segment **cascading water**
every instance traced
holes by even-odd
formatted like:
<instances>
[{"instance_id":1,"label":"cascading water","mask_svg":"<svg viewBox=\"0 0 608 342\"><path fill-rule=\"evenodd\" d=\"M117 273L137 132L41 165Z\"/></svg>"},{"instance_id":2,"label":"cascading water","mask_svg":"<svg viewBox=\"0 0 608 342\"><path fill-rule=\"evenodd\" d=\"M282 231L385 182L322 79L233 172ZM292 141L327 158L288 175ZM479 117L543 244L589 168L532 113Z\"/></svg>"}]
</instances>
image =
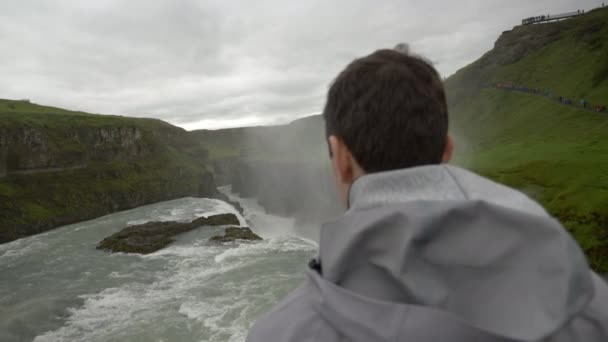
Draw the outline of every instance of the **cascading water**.
<instances>
[{"instance_id":1,"label":"cascading water","mask_svg":"<svg viewBox=\"0 0 608 342\"><path fill-rule=\"evenodd\" d=\"M0 245L0 341L243 341L252 323L301 282L307 262L316 252L316 243L295 235L294 220L266 214L254 201L241 199L231 194L229 186L219 189L242 204L245 214L239 218L243 224L248 223L253 231L266 240L256 242L236 242L223 245L208 242L208 238L221 232L221 227L205 227L179 236L176 242L164 249L150 255L112 254L94 249L98 241L128 225L150 221L185 220L225 212L237 213L234 208L221 201L210 199L187 198L154 204L63 227L49 232Z\"/></svg>"}]
</instances>

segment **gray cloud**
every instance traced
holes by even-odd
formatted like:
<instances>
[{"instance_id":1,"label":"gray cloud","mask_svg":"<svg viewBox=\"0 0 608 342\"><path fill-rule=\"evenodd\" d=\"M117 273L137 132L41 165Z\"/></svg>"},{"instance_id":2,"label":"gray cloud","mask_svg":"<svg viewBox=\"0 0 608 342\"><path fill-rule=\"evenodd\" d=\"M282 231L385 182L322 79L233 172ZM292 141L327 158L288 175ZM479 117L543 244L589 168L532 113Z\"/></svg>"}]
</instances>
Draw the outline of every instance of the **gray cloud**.
<instances>
[{"instance_id":1,"label":"gray cloud","mask_svg":"<svg viewBox=\"0 0 608 342\"><path fill-rule=\"evenodd\" d=\"M0 98L29 98L38 103L92 112L161 118L188 129L283 123L321 110L327 86L340 69L354 58L400 42L407 42L413 51L431 59L443 75L447 76L474 60L490 49L500 33L518 24L523 17L596 7L602 2L595 0L511 0L416 1L390 0L385 1L353 0L287 2L281 1L164 0L160 1L130 0L81 1L61 0L0 2Z\"/></svg>"}]
</instances>

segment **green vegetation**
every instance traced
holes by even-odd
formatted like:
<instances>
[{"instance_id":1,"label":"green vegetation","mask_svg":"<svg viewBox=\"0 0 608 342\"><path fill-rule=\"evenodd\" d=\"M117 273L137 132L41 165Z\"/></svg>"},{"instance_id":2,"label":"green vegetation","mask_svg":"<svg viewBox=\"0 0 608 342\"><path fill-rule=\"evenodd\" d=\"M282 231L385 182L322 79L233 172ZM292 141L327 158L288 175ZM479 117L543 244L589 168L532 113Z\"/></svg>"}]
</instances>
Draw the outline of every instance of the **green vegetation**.
<instances>
[{"instance_id":1,"label":"green vegetation","mask_svg":"<svg viewBox=\"0 0 608 342\"><path fill-rule=\"evenodd\" d=\"M593 267L603 273L608 272L608 113L592 113L573 106L569 107L538 95L494 89L488 85L506 82L543 90L550 89L553 97L562 96L572 99L576 105L582 97L592 104L608 104L608 9L601 9L573 19L555 23L517 27L512 31L503 33L494 49L472 64L461 70L446 81L452 116L452 129L460 146L456 159L458 163L499 181L520 189L539 201L568 228L586 252Z\"/></svg>"},{"instance_id":2,"label":"green vegetation","mask_svg":"<svg viewBox=\"0 0 608 342\"><path fill-rule=\"evenodd\" d=\"M20 101L0 100L0 243L47 230L54 227L84 220L149 203L185 196L210 196L216 192L212 176L206 167L207 151L200 147L184 130L159 120L88 114L41 106Z\"/></svg>"}]
</instances>

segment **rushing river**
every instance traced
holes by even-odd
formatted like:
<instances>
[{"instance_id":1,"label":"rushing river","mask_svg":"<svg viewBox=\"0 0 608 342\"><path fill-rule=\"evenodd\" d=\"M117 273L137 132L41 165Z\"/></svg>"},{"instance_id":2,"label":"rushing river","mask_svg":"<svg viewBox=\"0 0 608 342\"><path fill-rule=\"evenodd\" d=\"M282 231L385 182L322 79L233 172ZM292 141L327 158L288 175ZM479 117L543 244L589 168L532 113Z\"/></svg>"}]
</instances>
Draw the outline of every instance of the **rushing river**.
<instances>
[{"instance_id":1,"label":"rushing river","mask_svg":"<svg viewBox=\"0 0 608 342\"><path fill-rule=\"evenodd\" d=\"M222 227L204 227L182 235L171 246L150 255L112 254L94 249L98 241L128 225L150 221L183 220L225 212L236 212L233 207L223 202L209 199L185 198L146 206L63 227L38 235L0 245L0 341L243 341L252 322L302 281L306 263L316 252L316 243L295 235L294 220L267 215L254 201L239 199L245 211L242 223L248 222L253 231L266 240L257 242L238 242L222 245L207 242L208 238L222 232ZM229 187L221 190L229 193Z\"/></svg>"}]
</instances>

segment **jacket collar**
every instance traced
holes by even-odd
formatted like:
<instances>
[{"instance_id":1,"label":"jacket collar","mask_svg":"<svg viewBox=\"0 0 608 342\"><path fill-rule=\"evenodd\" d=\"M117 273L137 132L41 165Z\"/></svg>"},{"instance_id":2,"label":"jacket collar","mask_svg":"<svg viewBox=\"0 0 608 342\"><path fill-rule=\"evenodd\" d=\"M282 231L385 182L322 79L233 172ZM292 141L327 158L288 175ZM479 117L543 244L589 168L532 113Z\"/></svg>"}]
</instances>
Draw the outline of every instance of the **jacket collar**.
<instances>
[{"instance_id":1,"label":"jacket collar","mask_svg":"<svg viewBox=\"0 0 608 342\"><path fill-rule=\"evenodd\" d=\"M362 208L384 204L404 202L415 200L431 200L464 199L465 195L454 181L450 175L450 167L443 165L433 165L369 174L358 178L351 186L349 190L349 210L356 210Z\"/></svg>"},{"instance_id":2,"label":"jacket collar","mask_svg":"<svg viewBox=\"0 0 608 342\"><path fill-rule=\"evenodd\" d=\"M357 179L350 187L348 199L348 212L356 211L368 208L414 201L448 201L479 200L536 215L549 216L544 209L525 195L512 189L479 176L462 168L445 164L415 167L391 171L368 174Z\"/></svg>"}]
</instances>

